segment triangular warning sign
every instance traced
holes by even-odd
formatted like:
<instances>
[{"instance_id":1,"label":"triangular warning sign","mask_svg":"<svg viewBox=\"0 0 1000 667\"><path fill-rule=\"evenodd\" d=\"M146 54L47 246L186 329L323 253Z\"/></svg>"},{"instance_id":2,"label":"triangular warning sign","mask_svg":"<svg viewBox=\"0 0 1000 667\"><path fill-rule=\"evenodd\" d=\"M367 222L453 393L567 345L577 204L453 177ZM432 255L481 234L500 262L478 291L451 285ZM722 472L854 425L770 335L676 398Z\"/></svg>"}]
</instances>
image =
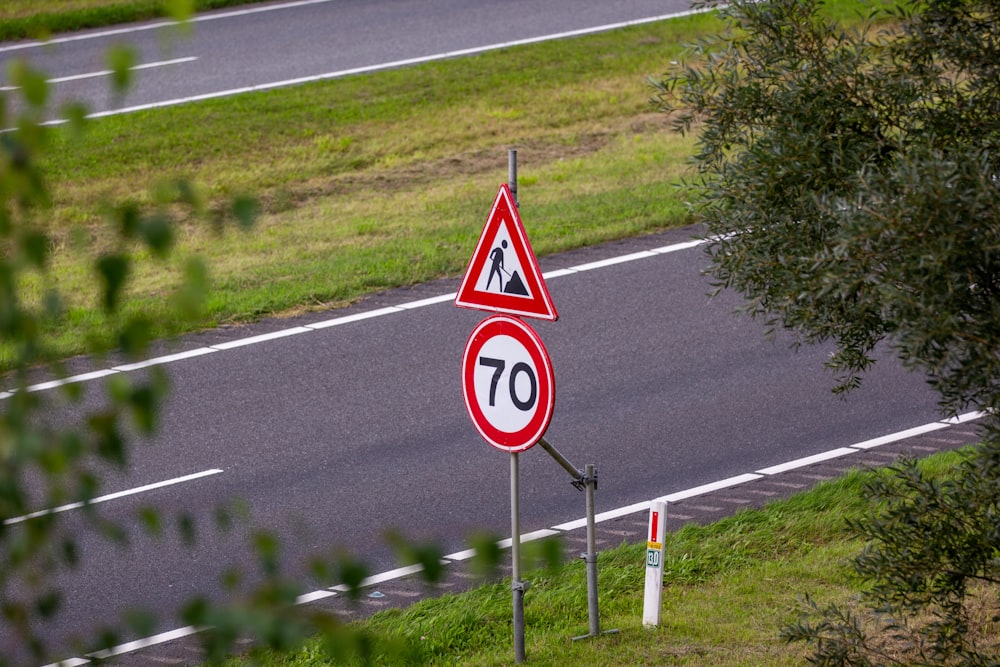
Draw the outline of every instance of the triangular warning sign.
<instances>
[{"instance_id":1,"label":"triangular warning sign","mask_svg":"<svg viewBox=\"0 0 1000 667\"><path fill-rule=\"evenodd\" d=\"M558 315L545 284L535 255L531 247L507 184L502 183L456 297L455 306L491 311L555 321Z\"/></svg>"}]
</instances>

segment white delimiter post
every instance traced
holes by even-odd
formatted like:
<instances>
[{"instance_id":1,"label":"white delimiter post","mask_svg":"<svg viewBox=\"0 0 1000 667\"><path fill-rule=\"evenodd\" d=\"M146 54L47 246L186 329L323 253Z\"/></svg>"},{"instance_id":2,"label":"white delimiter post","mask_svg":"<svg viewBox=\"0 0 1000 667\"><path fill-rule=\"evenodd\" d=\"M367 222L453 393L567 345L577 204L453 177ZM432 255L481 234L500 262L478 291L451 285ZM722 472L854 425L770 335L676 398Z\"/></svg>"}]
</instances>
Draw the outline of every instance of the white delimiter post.
<instances>
[{"instance_id":1,"label":"white delimiter post","mask_svg":"<svg viewBox=\"0 0 1000 667\"><path fill-rule=\"evenodd\" d=\"M667 515L667 502L660 500L653 500L650 506L649 525L647 538L645 589L643 611L643 626L656 626L660 623L663 579L663 566L665 527Z\"/></svg>"}]
</instances>

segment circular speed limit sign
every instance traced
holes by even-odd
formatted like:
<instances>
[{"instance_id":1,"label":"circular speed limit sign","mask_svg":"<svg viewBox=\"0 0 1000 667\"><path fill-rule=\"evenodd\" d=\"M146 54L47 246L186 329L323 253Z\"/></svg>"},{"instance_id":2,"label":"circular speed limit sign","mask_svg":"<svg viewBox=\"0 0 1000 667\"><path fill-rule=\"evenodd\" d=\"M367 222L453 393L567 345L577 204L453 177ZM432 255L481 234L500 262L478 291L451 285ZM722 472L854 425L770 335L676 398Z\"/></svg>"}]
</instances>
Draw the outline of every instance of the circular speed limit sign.
<instances>
[{"instance_id":1,"label":"circular speed limit sign","mask_svg":"<svg viewBox=\"0 0 1000 667\"><path fill-rule=\"evenodd\" d=\"M473 331L466 344L462 366L462 381L464 398L469 415L480 434L494 447L511 452L525 451L539 441L550 423L553 411L555 387L551 361L541 340L531 328L521 320L503 314L484 319Z\"/></svg>"}]
</instances>

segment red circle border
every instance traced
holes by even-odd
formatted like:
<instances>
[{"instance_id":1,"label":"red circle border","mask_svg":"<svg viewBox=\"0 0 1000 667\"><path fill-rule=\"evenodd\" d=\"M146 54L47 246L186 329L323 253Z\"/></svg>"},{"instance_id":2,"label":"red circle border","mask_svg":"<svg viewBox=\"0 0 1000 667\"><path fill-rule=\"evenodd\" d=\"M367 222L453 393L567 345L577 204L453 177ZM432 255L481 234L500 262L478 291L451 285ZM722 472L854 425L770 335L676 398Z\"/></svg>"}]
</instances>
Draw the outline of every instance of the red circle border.
<instances>
[{"instance_id":1,"label":"red circle border","mask_svg":"<svg viewBox=\"0 0 1000 667\"><path fill-rule=\"evenodd\" d=\"M545 347L537 333L522 320L505 315L494 315L480 322L470 335L465 347L462 364L462 388L467 412L482 437L495 448L513 453L524 452L539 441L547 429L554 411L555 383L551 360ZM491 424L473 396L474 386L475 360L485 343L497 335L508 335L523 345L535 366L538 377L538 396L536 412L525 427L515 432L502 431Z\"/></svg>"}]
</instances>

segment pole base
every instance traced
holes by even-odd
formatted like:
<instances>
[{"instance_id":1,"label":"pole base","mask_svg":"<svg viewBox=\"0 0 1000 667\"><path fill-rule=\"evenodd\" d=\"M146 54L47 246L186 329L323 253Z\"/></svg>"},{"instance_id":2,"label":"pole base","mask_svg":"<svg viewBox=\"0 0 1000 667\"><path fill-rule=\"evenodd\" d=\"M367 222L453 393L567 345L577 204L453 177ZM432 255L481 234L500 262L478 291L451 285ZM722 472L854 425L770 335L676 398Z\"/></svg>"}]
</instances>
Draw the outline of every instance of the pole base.
<instances>
[{"instance_id":1,"label":"pole base","mask_svg":"<svg viewBox=\"0 0 1000 667\"><path fill-rule=\"evenodd\" d=\"M589 634L578 636L572 638L573 641L577 641L594 638L603 635L616 634L621 631L618 629L612 629L603 631L597 635Z\"/></svg>"}]
</instances>

